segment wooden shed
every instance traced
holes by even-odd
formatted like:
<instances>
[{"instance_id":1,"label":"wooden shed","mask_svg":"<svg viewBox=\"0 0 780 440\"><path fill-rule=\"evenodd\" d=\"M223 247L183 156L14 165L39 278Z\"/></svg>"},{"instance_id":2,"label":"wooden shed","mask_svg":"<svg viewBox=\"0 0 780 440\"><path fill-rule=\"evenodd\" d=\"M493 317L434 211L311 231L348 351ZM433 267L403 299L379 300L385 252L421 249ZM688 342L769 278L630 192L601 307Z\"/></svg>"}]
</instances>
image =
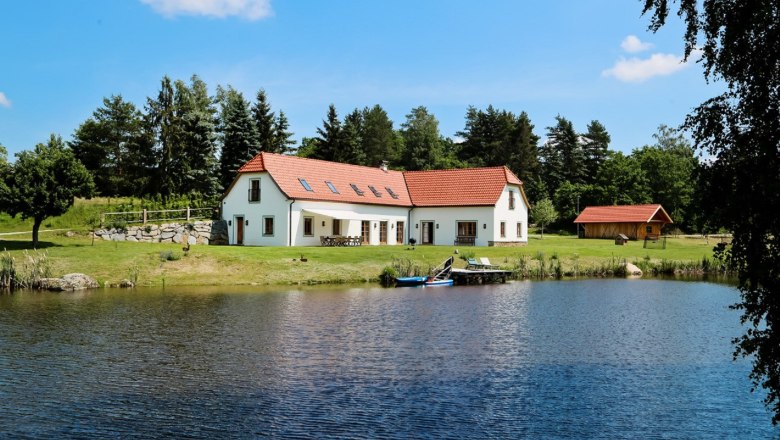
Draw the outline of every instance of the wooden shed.
<instances>
[{"instance_id":1,"label":"wooden shed","mask_svg":"<svg viewBox=\"0 0 780 440\"><path fill-rule=\"evenodd\" d=\"M647 204L645 205L597 206L587 206L574 221L581 229L579 236L583 238L604 238L613 239L621 233L633 240L643 240L646 236L656 237L660 236L663 227L674 222L660 204Z\"/></svg>"}]
</instances>

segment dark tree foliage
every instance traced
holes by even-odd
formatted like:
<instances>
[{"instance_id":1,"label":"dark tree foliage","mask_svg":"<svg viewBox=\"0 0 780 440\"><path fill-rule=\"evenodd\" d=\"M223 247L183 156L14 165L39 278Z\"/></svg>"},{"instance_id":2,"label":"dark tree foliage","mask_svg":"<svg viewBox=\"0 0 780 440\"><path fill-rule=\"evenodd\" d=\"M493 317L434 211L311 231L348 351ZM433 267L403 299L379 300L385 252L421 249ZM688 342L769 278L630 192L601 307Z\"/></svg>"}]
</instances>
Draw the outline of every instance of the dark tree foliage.
<instances>
[{"instance_id":1,"label":"dark tree foliage","mask_svg":"<svg viewBox=\"0 0 780 440\"><path fill-rule=\"evenodd\" d=\"M701 104L686 118L685 127L691 131L696 145L714 157L705 174L713 182L708 187L717 189L717 194L705 195L707 216L733 231L732 257L738 271L741 300L735 307L742 311L742 322L751 325L746 333L736 340L735 356L752 356L753 367L751 375L754 385L763 387L767 393L764 401L774 412L773 423L780 421L780 297L780 198L780 58L780 3L776 0L716 0L701 2L694 0L680 0L678 13L688 25L684 38L686 56L700 49L706 79L722 80L728 87L724 93ZM669 0L645 0L644 13L652 13L650 29L657 30L666 23L671 6Z\"/></svg>"},{"instance_id":2,"label":"dark tree foliage","mask_svg":"<svg viewBox=\"0 0 780 440\"><path fill-rule=\"evenodd\" d=\"M237 174L238 169L259 152L259 142L256 128L250 110L250 106L241 93L230 87L226 89L219 87L217 93L217 99L220 104L220 122L219 131L221 139L221 150L219 166L219 177L222 188L227 189Z\"/></svg>"},{"instance_id":3,"label":"dark tree foliage","mask_svg":"<svg viewBox=\"0 0 780 440\"><path fill-rule=\"evenodd\" d=\"M272 145L273 149L270 151L280 154L288 154L293 152L296 141L292 139L293 133L289 131L289 122L284 112L281 109L278 116L274 122L274 140Z\"/></svg>"},{"instance_id":4,"label":"dark tree foliage","mask_svg":"<svg viewBox=\"0 0 780 440\"><path fill-rule=\"evenodd\" d=\"M393 128L393 123L384 109L378 105L363 110L363 123L361 133L362 148L365 155L365 165L370 166L380 166L383 162L394 163L399 162L403 147L402 141L400 137Z\"/></svg>"},{"instance_id":5,"label":"dark tree foliage","mask_svg":"<svg viewBox=\"0 0 780 440\"><path fill-rule=\"evenodd\" d=\"M9 202L10 193L10 189L8 188L6 180L10 178L11 171L11 167L7 160L7 150L0 144L0 207L6 206ZM0 212L2 212L1 208Z\"/></svg>"},{"instance_id":6,"label":"dark tree foliage","mask_svg":"<svg viewBox=\"0 0 780 440\"><path fill-rule=\"evenodd\" d=\"M633 156L627 156L620 152L610 152L598 170L595 178L593 200L593 205L619 205L644 204L653 202L651 194L651 187L639 161Z\"/></svg>"},{"instance_id":7,"label":"dark tree foliage","mask_svg":"<svg viewBox=\"0 0 780 440\"><path fill-rule=\"evenodd\" d=\"M276 134L276 118L268 101L266 93L264 89L260 89L257 94L255 103L252 107L252 112L258 135L260 151L264 151L277 153L281 153L284 151L277 151L276 147L277 143Z\"/></svg>"},{"instance_id":8,"label":"dark tree foliage","mask_svg":"<svg viewBox=\"0 0 780 440\"><path fill-rule=\"evenodd\" d=\"M497 110L491 105L484 111L471 107L467 111L465 128L456 134L464 139L459 152L459 158L469 166L496 166L507 165L524 183L535 179L539 172L538 147L539 137L533 133L533 127L527 114L523 112L518 116L505 110Z\"/></svg>"},{"instance_id":9,"label":"dark tree foliage","mask_svg":"<svg viewBox=\"0 0 780 440\"><path fill-rule=\"evenodd\" d=\"M308 157L321 160L336 161L343 148L343 130L334 104L330 104L328 110L327 119L323 121L323 127L316 129L319 136L314 144L315 148Z\"/></svg>"},{"instance_id":10,"label":"dark tree foliage","mask_svg":"<svg viewBox=\"0 0 780 440\"><path fill-rule=\"evenodd\" d=\"M177 143L181 146L178 150L181 158L175 162L178 167L173 171L177 175L175 193L179 194L194 193L208 196L217 194L221 188L217 175L217 139L216 126L218 121L213 103L213 99L209 96L206 84L198 76L193 76L189 88L183 81L176 81L176 113L179 126Z\"/></svg>"},{"instance_id":11,"label":"dark tree foliage","mask_svg":"<svg viewBox=\"0 0 780 440\"><path fill-rule=\"evenodd\" d=\"M689 143L677 130L661 125L658 132L653 135L657 141L655 145L642 147L631 154L638 161L647 181L646 190L652 202L661 204L670 215L677 226L687 230L691 228L690 210L694 199L696 186L695 178L698 161L694 150Z\"/></svg>"},{"instance_id":12,"label":"dark tree foliage","mask_svg":"<svg viewBox=\"0 0 780 440\"><path fill-rule=\"evenodd\" d=\"M124 101L120 95L103 98L103 106L95 110L92 116L77 128L69 145L77 159L82 162L92 175L100 194L106 196L140 196L148 193L155 162L153 151L154 140L145 126L142 113L131 103Z\"/></svg>"},{"instance_id":13,"label":"dark tree foliage","mask_svg":"<svg viewBox=\"0 0 780 440\"><path fill-rule=\"evenodd\" d=\"M175 94L172 82L167 75L161 80L161 87L156 99L147 98L147 126L153 131L156 141L155 153L157 157L156 186L157 192L165 199L176 193L177 181L180 177L177 173L181 166L180 162L183 158L178 143L180 127L175 110Z\"/></svg>"},{"instance_id":14,"label":"dark tree foliage","mask_svg":"<svg viewBox=\"0 0 780 440\"><path fill-rule=\"evenodd\" d=\"M402 124L400 132L404 140L405 149L402 164L403 168L410 171L435 169L440 167L440 162L444 155L443 147L439 130L439 122L423 105L412 110L406 117L406 121Z\"/></svg>"},{"instance_id":15,"label":"dark tree foliage","mask_svg":"<svg viewBox=\"0 0 780 440\"><path fill-rule=\"evenodd\" d=\"M600 167L607 157L609 145L611 141L611 138L605 127L598 120L593 120L587 127L587 132L582 135L584 143L583 147L585 159L584 163L586 175L584 180L590 181L595 177Z\"/></svg>"},{"instance_id":16,"label":"dark tree foliage","mask_svg":"<svg viewBox=\"0 0 780 440\"><path fill-rule=\"evenodd\" d=\"M51 135L47 144L38 144L33 151L24 151L19 153L10 173L4 175L6 194L2 209L13 216L20 214L23 219L33 218L32 242L33 248L37 248L40 226L45 218L63 214L73 205L75 197L92 197L94 190L94 184L89 172L65 145L59 136Z\"/></svg>"},{"instance_id":17,"label":"dark tree foliage","mask_svg":"<svg viewBox=\"0 0 780 440\"><path fill-rule=\"evenodd\" d=\"M547 128L547 141L540 150L540 157L542 164L542 174L548 188L557 188L565 181L576 184L585 183L586 170L585 165L585 154L581 140L570 121L560 116L556 116L556 125Z\"/></svg>"},{"instance_id":18,"label":"dark tree foliage","mask_svg":"<svg viewBox=\"0 0 780 440\"><path fill-rule=\"evenodd\" d=\"M362 136L363 130L363 112L357 109L355 109L344 118L342 134L342 143L338 150L336 157L338 162L359 165L366 165L366 157L363 148Z\"/></svg>"}]
</instances>

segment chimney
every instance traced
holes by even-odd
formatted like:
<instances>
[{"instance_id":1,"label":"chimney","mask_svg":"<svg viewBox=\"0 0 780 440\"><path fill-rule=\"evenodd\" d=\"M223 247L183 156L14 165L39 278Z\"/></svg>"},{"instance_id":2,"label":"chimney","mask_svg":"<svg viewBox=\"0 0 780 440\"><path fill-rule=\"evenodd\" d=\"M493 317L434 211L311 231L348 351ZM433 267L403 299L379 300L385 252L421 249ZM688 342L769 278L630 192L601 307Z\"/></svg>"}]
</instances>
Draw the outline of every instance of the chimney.
<instances>
[{"instance_id":1,"label":"chimney","mask_svg":"<svg viewBox=\"0 0 780 440\"><path fill-rule=\"evenodd\" d=\"M388 162L386 161L382 161L381 166L380 164L380 169L385 172L389 171L388 170Z\"/></svg>"}]
</instances>

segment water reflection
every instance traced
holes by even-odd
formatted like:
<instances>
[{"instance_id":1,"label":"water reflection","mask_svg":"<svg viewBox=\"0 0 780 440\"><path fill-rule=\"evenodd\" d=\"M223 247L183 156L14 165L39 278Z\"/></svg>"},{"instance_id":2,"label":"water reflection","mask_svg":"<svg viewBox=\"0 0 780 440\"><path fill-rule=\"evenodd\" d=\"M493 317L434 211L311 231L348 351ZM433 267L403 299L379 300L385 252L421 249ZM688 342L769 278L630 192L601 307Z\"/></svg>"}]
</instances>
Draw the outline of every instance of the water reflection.
<instances>
[{"instance_id":1,"label":"water reflection","mask_svg":"<svg viewBox=\"0 0 780 440\"><path fill-rule=\"evenodd\" d=\"M310 289L285 291L217 288L120 291L100 291L81 295L25 293L0 298L0 437L255 437L259 436L331 438L488 437L768 437L775 434L758 396L748 394L747 363L731 361L730 338L740 333L737 314L727 307L738 298L734 289L713 284L651 281L594 280L550 283L519 282L505 285L430 289Z\"/></svg>"}]
</instances>

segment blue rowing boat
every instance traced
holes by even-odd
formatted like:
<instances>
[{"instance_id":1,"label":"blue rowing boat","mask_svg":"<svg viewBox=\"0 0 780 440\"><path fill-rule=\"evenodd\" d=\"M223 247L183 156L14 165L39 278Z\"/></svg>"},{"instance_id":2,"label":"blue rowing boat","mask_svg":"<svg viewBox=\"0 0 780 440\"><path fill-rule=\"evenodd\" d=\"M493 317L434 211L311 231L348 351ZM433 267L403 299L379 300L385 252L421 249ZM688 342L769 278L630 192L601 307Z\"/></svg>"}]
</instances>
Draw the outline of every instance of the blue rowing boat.
<instances>
[{"instance_id":1,"label":"blue rowing boat","mask_svg":"<svg viewBox=\"0 0 780 440\"><path fill-rule=\"evenodd\" d=\"M424 286L428 287L441 286L451 286L455 283L453 279L445 279L443 280L431 280L424 282Z\"/></svg>"},{"instance_id":2,"label":"blue rowing boat","mask_svg":"<svg viewBox=\"0 0 780 440\"><path fill-rule=\"evenodd\" d=\"M402 287L419 286L424 285L428 278L427 276L414 276L412 277L401 277L395 279L396 283L395 284L396 287Z\"/></svg>"}]
</instances>

